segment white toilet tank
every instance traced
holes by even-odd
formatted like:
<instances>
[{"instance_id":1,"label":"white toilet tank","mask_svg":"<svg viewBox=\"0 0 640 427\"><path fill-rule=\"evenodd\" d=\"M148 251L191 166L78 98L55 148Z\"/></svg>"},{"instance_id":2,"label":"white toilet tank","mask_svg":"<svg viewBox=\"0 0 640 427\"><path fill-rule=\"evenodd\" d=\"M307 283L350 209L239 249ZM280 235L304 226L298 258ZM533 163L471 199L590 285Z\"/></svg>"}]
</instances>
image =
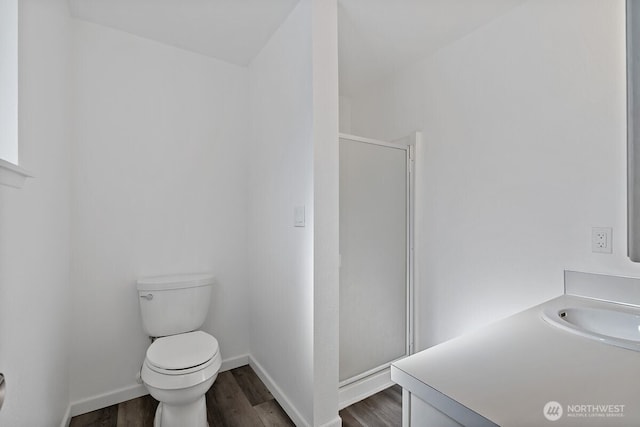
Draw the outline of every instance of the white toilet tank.
<instances>
[{"instance_id":1,"label":"white toilet tank","mask_svg":"<svg viewBox=\"0 0 640 427\"><path fill-rule=\"evenodd\" d=\"M183 275L148 277L138 279L137 285L143 328L150 337L160 337L193 331L201 327L209 311L211 296L211 289L214 279L213 275L205 274Z\"/></svg>"}]
</instances>

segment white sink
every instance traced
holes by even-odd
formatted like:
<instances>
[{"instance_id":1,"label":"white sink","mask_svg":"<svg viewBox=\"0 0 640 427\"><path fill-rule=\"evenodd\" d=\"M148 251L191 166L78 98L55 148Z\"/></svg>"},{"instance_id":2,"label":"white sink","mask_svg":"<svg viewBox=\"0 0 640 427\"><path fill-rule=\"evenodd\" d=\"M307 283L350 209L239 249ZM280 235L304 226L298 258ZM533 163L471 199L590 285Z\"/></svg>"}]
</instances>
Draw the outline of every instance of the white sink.
<instances>
[{"instance_id":1,"label":"white sink","mask_svg":"<svg viewBox=\"0 0 640 427\"><path fill-rule=\"evenodd\" d=\"M605 308L571 306L559 308L550 306L542 309L542 318L550 324L572 333L603 342L603 343L637 351L640 351L640 311L615 304L607 304L616 307L611 309Z\"/></svg>"}]
</instances>

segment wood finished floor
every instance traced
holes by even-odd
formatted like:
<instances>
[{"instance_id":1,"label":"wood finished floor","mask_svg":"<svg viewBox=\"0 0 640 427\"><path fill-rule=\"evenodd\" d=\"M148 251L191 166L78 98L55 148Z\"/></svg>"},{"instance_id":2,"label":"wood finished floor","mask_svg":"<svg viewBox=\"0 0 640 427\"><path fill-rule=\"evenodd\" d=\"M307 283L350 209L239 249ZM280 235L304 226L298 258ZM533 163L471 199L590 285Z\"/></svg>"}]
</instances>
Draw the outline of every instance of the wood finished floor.
<instances>
[{"instance_id":1,"label":"wood finished floor","mask_svg":"<svg viewBox=\"0 0 640 427\"><path fill-rule=\"evenodd\" d=\"M402 425L402 390L400 386L395 385L345 408L338 413L342 418L342 427L398 427Z\"/></svg>"},{"instance_id":2,"label":"wood finished floor","mask_svg":"<svg viewBox=\"0 0 640 427\"><path fill-rule=\"evenodd\" d=\"M213 386L207 393L207 417L210 427L279 427L294 426L294 424L258 377L250 366L246 365L232 370L220 373ZM344 427L392 427L401 426L402 406L401 387L394 386L340 411ZM71 418L70 427L153 427L153 421L158 401L147 395L139 398Z\"/></svg>"},{"instance_id":3,"label":"wood finished floor","mask_svg":"<svg viewBox=\"0 0 640 427\"><path fill-rule=\"evenodd\" d=\"M295 426L290 419L255 373L251 367L247 365L232 370L220 373L213 385L206 395L208 424L212 427L258 427ZM71 418L70 427L153 427L153 422L158 402L150 396L146 395L142 397Z\"/></svg>"}]
</instances>

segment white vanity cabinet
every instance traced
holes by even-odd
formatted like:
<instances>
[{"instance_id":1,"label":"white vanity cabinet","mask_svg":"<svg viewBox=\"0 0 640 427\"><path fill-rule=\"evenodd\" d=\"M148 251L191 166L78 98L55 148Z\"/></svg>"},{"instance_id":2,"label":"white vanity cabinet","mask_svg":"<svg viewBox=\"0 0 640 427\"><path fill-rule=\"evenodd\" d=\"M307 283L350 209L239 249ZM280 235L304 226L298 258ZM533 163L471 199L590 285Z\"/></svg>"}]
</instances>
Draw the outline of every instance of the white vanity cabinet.
<instances>
[{"instance_id":1,"label":"white vanity cabinet","mask_svg":"<svg viewBox=\"0 0 640 427\"><path fill-rule=\"evenodd\" d=\"M611 307L612 302L621 302L620 310L640 310L639 301L619 299L603 302L604 296L599 293L601 276L572 272L569 278L579 280L581 293L569 294L571 281L566 282L567 294L492 324L474 332L443 343L393 363L391 369L391 379L403 388L403 427L494 426L571 426L590 427L640 425L640 352L569 332L543 319L543 313L551 307L562 313L563 307L589 307L595 313ZM640 301L640 281L636 279L617 279L613 281L609 277L606 281L606 292L630 290Z\"/></svg>"},{"instance_id":2,"label":"white vanity cabinet","mask_svg":"<svg viewBox=\"0 0 640 427\"><path fill-rule=\"evenodd\" d=\"M493 427L495 424L443 394L423 383L409 374L392 365L391 372L392 380L403 387L403 427L417 427L434 426L441 427L482 426Z\"/></svg>"}]
</instances>

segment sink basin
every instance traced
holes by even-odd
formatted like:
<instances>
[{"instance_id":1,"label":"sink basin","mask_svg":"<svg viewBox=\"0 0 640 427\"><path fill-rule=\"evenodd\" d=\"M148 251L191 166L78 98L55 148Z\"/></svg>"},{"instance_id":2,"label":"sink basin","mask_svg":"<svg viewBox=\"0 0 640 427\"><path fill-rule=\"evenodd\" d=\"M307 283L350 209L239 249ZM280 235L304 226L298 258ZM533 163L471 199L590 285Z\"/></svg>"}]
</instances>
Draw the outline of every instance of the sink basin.
<instances>
[{"instance_id":1,"label":"sink basin","mask_svg":"<svg viewBox=\"0 0 640 427\"><path fill-rule=\"evenodd\" d=\"M543 309L542 318L550 324L566 331L612 345L640 352L640 311L632 311L621 306L617 309L572 306L560 308L548 307Z\"/></svg>"}]
</instances>

